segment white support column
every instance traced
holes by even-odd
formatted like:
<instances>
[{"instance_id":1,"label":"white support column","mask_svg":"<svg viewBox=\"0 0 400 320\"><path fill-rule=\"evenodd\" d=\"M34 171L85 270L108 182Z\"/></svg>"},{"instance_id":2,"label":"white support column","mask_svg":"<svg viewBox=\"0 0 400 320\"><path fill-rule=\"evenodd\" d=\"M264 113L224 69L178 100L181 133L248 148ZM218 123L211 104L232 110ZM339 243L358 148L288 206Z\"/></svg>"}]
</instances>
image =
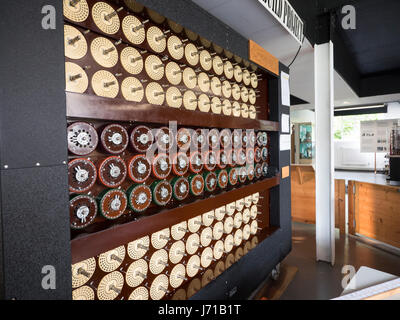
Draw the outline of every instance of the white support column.
<instances>
[{"instance_id":1,"label":"white support column","mask_svg":"<svg viewBox=\"0 0 400 320\"><path fill-rule=\"evenodd\" d=\"M334 82L333 69L334 65L333 52L333 43L329 42L321 45L315 45L314 49L315 95L316 140L316 252L316 257L317 261L323 261L331 263L333 265L335 261L335 236L334 177L333 132L334 104Z\"/></svg>"}]
</instances>

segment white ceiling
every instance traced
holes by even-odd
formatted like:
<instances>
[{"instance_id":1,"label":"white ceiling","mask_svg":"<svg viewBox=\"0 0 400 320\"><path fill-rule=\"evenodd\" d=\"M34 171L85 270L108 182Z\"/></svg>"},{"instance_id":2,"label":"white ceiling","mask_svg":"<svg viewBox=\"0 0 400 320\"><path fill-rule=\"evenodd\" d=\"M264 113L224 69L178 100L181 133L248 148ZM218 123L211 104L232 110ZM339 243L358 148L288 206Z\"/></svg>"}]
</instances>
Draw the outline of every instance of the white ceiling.
<instances>
[{"instance_id":1,"label":"white ceiling","mask_svg":"<svg viewBox=\"0 0 400 320\"><path fill-rule=\"evenodd\" d=\"M296 41L257 0L191 0L220 20L245 37L254 41L279 59L284 64L289 65L295 56L299 46ZM290 68L291 76L290 82L291 90L291 94L311 103L294 107L300 109L314 109L314 61L313 48L306 39L297 58ZM334 80L335 94L335 106L346 106L397 101L400 101L400 94L363 98L359 98L341 77L335 72Z\"/></svg>"}]
</instances>

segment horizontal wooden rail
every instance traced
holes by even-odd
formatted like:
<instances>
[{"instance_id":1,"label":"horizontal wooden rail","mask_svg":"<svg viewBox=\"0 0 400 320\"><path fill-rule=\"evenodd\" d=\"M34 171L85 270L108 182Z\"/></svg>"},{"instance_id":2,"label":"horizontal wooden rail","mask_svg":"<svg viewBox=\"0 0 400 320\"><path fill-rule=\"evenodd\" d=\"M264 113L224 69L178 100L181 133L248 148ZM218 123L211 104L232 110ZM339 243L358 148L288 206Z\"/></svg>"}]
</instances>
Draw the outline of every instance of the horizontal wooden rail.
<instances>
[{"instance_id":1,"label":"horizontal wooden rail","mask_svg":"<svg viewBox=\"0 0 400 320\"><path fill-rule=\"evenodd\" d=\"M123 100L106 98L90 95L66 92L67 116L70 117L116 121L130 121L159 123L164 125L169 121L177 121L178 125L205 127L229 128L250 129L272 131L279 131L279 123L277 122L213 114L199 111L191 111L147 104L136 104Z\"/></svg>"},{"instance_id":2,"label":"horizontal wooden rail","mask_svg":"<svg viewBox=\"0 0 400 320\"><path fill-rule=\"evenodd\" d=\"M144 217L139 220L116 226L109 229L75 238L71 242L72 264L97 255L125 244L137 239L194 217L242 198L250 195L254 193L269 189L280 184L280 178L278 174L276 177L269 178L229 191L179 207L170 210L166 210L152 216Z\"/></svg>"}]
</instances>

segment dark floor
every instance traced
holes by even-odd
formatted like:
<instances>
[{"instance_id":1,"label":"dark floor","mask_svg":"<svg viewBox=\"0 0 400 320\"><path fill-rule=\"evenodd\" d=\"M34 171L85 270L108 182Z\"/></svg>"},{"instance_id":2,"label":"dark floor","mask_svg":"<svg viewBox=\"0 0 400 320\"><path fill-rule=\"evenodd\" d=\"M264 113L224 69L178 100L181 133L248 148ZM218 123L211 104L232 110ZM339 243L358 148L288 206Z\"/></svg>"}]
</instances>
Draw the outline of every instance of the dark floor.
<instances>
[{"instance_id":1,"label":"dark floor","mask_svg":"<svg viewBox=\"0 0 400 320\"><path fill-rule=\"evenodd\" d=\"M400 276L400 257L375 248L349 237L343 235L339 237L338 232L336 238L336 262L333 267L327 263L315 261L315 254L316 250L315 241L315 225L310 225L299 223L293 223L293 246L292 251L289 255L283 262L284 264L298 267L298 271L294 279L285 292L281 297L281 300L293 300L302 299L311 300L330 299L339 296L343 290L341 284L343 276L341 272L343 265L353 265L357 271L361 266L365 266L395 275Z\"/></svg>"}]
</instances>

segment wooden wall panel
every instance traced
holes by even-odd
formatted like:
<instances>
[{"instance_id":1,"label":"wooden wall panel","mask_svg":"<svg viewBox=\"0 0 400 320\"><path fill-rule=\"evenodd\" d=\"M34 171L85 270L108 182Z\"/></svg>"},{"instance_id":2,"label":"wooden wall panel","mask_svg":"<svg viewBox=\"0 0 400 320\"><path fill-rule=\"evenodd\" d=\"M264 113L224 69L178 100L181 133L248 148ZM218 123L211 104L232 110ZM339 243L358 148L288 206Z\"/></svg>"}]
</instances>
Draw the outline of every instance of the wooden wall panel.
<instances>
[{"instance_id":1,"label":"wooden wall panel","mask_svg":"<svg viewBox=\"0 0 400 320\"><path fill-rule=\"evenodd\" d=\"M355 190L356 186L354 181L348 181L348 233L352 235L356 234L355 233Z\"/></svg>"},{"instance_id":2,"label":"wooden wall panel","mask_svg":"<svg viewBox=\"0 0 400 320\"><path fill-rule=\"evenodd\" d=\"M372 184L367 183L355 182L356 188L355 199L355 206L354 210L356 225L355 232L360 234L400 248L400 189L395 187Z\"/></svg>"},{"instance_id":3,"label":"wooden wall panel","mask_svg":"<svg viewBox=\"0 0 400 320\"><path fill-rule=\"evenodd\" d=\"M339 179L335 180L335 227L339 229L341 234L345 234L345 222L346 198L345 200L346 195L346 191L345 180L337 180Z\"/></svg>"},{"instance_id":4,"label":"wooden wall panel","mask_svg":"<svg viewBox=\"0 0 400 320\"><path fill-rule=\"evenodd\" d=\"M308 223L315 224L315 172L311 166L292 166L292 173L291 177L292 189L291 193L292 203L292 219L295 221Z\"/></svg>"},{"instance_id":5,"label":"wooden wall panel","mask_svg":"<svg viewBox=\"0 0 400 320\"><path fill-rule=\"evenodd\" d=\"M315 172L312 166L299 166L293 165L291 179L292 187L292 217L293 221L315 224L316 215L315 212ZM346 193L344 180L335 180L335 227L339 229L341 233L345 233L345 199Z\"/></svg>"},{"instance_id":6,"label":"wooden wall panel","mask_svg":"<svg viewBox=\"0 0 400 320\"><path fill-rule=\"evenodd\" d=\"M279 75L279 60L259 45L253 41L249 39L249 59L253 62L263 67L273 73L277 75Z\"/></svg>"}]
</instances>

